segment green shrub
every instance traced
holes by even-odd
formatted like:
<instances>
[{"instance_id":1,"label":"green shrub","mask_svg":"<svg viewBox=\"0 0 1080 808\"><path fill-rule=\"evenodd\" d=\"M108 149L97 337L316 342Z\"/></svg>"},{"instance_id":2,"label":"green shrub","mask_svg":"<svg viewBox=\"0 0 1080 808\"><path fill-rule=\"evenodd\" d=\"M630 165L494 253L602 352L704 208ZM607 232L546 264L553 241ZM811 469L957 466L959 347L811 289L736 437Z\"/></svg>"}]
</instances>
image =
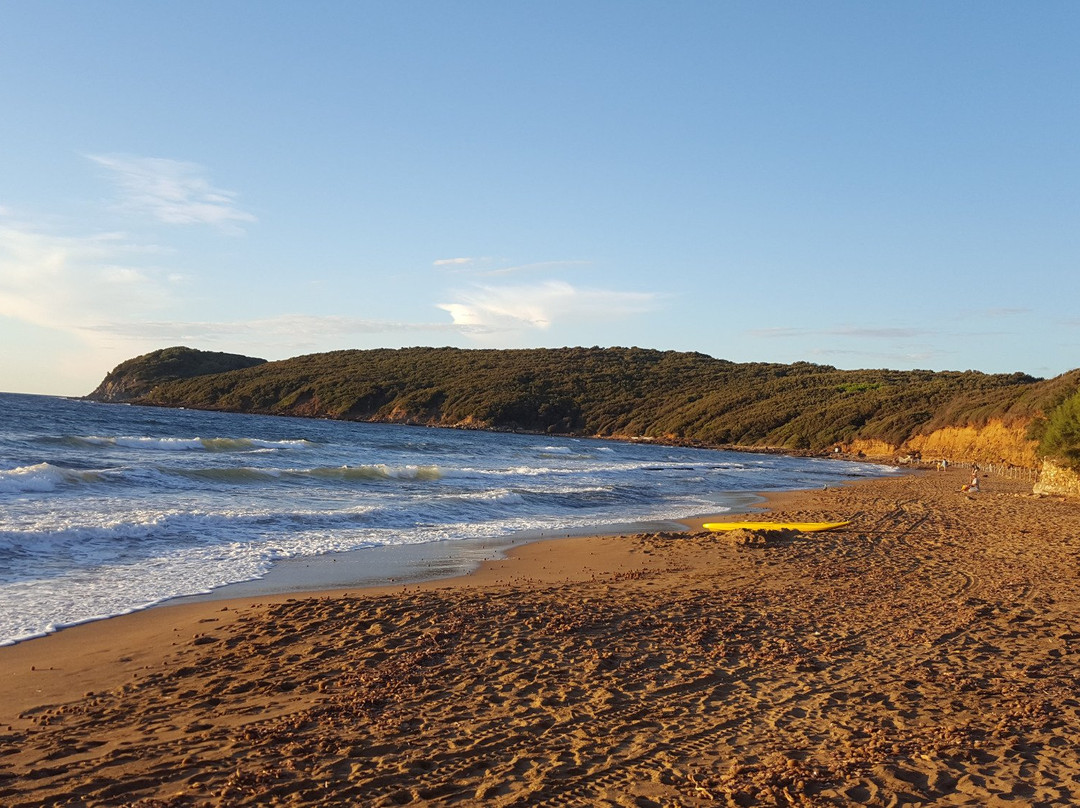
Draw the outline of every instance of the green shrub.
<instances>
[{"instance_id":1,"label":"green shrub","mask_svg":"<svg viewBox=\"0 0 1080 808\"><path fill-rule=\"evenodd\" d=\"M884 385L879 382L851 382L840 385L837 389L841 392L848 393L857 393L880 389Z\"/></svg>"},{"instance_id":2,"label":"green shrub","mask_svg":"<svg viewBox=\"0 0 1080 808\"><path fill-rule=\"evenodd\" d=\"M1073 469L1080 470L1080 389L1052 411L1046 419L1042 429L1042 436L1039 446L1039 452L1042 456L1056 460Z\"/></svg>"}]
</instances>

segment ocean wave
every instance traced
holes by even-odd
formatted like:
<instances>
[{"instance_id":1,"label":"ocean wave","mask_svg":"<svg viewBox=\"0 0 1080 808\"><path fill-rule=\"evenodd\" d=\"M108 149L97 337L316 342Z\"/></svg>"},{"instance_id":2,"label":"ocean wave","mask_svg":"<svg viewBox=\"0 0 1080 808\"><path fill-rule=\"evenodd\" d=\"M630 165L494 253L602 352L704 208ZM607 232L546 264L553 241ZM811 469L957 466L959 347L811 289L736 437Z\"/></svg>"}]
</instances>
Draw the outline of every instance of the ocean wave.
<instances>
[{"instance_id":1,"label":"ocean wave","mask_svg":"<svg viewBox=\"0 0 1080 808\"><path fill-rule=\"evenodd\" d=\"M136 436L69 436L43 438L43 442L80 448L122 448L169 452L201 451L212 452L248 452L264 450L306 448L318 445L305 439L282 440L268 440L256 438L203 438L199 437L187 438Z\"/></svg>"},{"instance_id":2,"label":"ocean wave","mask_svg":"<svg viewBox=\"0 0 1080 808\"><path fill-rule=\"evenodd\" d=\"M439 466L430 465L418 466L420 465L393 466L382 464L315 468L294 472L306 476L350 480L382 480L387 479L429 481L442 479L443 473Z\"/></svg>"},{"instance_id":3,"label":"ocean wave","mask_svg":"<svg viewBox=\"0 0 1080 808\"><path fill-rule=\"evenodd\" d=\"M385 511L376 505L358 505L334 510L298 509L193 512L184 510L129 512L119 519L106 511L81 516L81 523L73 524L70 519L53 517L0 530L0 550L24 556L33 553L53 553L59 548L67 548L80 555L99 553L138 556L152 551L157 544L177 547L211 545L232 541L254 541L292 529L329 529L371 524L373 516Z\"/></svg>"},{"instance_id":4,"label":"ocean wave","mask_svg":"<svg viewBox=\"0 0 1080 808\"><path fill-rule=\"evenodd\" d=\"M417 465L395 466L380 464L353 466L300 468L293 469L272 467L236 466L193 467L189 468L162 466L83 470L58 467L47 462L0 472L0 493L29 493L52 492L64 487L94 483L173 488L178 482L176 478L229 485L272 485L279 482L328 481L353 482L388 481L428 482L441 480L444 474L438 466Z\"/></svg>"},{"instance_id":5,"label":"ocean wave","mask_svg":"<svg viewBox=\"0 0 1080 808\"><path fill-rule=\"evenodd\" d=\"M499 468L488 468L467 466L454 469L442 469L442 476L447 479L497 477L539 477L561 475L567 476L576 475L590 469L574 469L540 466L510 466Z\"/></svg>"},{"instance_id":6,"label":"ocean wave","mask_svg":"<svg viewBox=\"0 0 1080 808\"><path fill-rule=\"evenodd\" d=\"M104 478L105 472L69 469L55 466L47 462L0 471L0 493L39 493L52 492L65 485L89 482L96 482Z\"/></svg>"},{"instance_id":7,"label":"ocean wave","mask_svg":"<svg viewBox=\"0 0 1080 808\"><path fill-rule=\"evenodd\" d=\"M241 452L256 449L285 449L306 448L316 445L306 439L287 440L278 440L274 441L252 438L216 438L206 439L198 438L207 451L224 452Z\"/></svg>"},{"instance_id":8,"label":"ocean wave","mask_svg":"<svg viewBox=\"0 0 1080 808\"><path fill-rule=\"evenodd\" d=\"M176 469L159 469L162 473L173 474L189 478L230 483L253 483L311 479L349 482L358 481L402 480L407 481L434 481L442 478L442 471L436 466L393 466L382 464L359 466L321 467L292 469L279 468L227 467Z\"/></svg>"},{"instance_id":9,"label":"ocean wave","mask_svg":"<svg viewBox=\"0 0 1080 808\"><path fill-rule=\"evenodd\" d=\"M596 454L588 448L579 446L547 446L536 450L540 457L549 458L553 458L577 461L596 461Z\"/></svg>"},{"instance_id":10,"label":"ocean wave","mask_svg":"<svg viewBox=\"0 0 1080 808\"><path fill-rule=\"evenodd\" d=\"M495 489L454 495L448 499L464 502L477 502L487 504L518 504L523 503L525 499L521 492L508 489Z\"/></svg>"},{"instance_id":11,"label":"ocean wave","mask_svg":"<svg viewBox=\"0 0 1080 808\"><path fill-rule=\"evenodd\" d=\"M694 472L699 474L731 472L756 471L768 472L769 468L760 468L735 462L689 464L673 461L669 462L623 461L619 462L583 455L552 454L552 458L579 460L588 459L591 463L576 463L563 466L553 465L540 466L532 465L516 465L498 468L465 467L458 469L445 469L442 476L449 478L460 475L498 477L580 476L584 474L625 475L637 472Z\"/></svg>"}]
</instances>

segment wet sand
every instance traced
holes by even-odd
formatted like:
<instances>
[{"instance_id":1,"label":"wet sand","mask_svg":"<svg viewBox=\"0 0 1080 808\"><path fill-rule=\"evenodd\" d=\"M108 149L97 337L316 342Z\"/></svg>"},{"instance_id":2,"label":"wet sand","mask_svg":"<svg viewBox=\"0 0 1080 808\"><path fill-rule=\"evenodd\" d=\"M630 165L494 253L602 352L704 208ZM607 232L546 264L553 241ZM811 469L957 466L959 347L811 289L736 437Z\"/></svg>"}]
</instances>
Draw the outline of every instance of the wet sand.
<instances>
[{"instance_id":1,"label":"wet sand","mask_svg":"<svg viewBox=\"0 0 1080 808\"><path fill-rule=\"evenodd\" d=\"M468 576L410 586L187 603L77 627L0 651L0 804L187 806L282 805L702 806L713 805L1072 805L1080 796L1080 503L1030 496L1030 485L987 476L979 494L962 494L963 471L874 480L840 488L773 497L769 516L800 521L852 519L853 525L835 532L781 537L765 543L753 535L658 534L562 539L524 545Z\"/></svg>"}]
</instances>

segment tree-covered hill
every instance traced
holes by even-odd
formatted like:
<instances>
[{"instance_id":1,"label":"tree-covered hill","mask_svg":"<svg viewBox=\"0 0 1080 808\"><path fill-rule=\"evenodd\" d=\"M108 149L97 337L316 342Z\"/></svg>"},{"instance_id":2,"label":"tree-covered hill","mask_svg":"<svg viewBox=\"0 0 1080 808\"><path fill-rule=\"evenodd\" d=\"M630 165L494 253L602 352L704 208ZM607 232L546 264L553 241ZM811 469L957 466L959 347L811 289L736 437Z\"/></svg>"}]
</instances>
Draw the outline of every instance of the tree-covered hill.
<instances>
[{"instance_id":1,"label":"tree-covered hill","mask_svg":"<svg viewBox=\"0 0 1080 808\"><path fill-rule=\"evenodd\" d=\"M722 445L816 451L854 441L877 441L897 447L913 436L952 426L979 426L992 420L1046 431L1052 412L1077 393L1080 371L1047 381L1021 374L993 375L974 372L847 370L812 364L733 363L697 353L665 352L635 348L584 348L501 350L423 348L338 351L269 362L244 358L250 366L177 378L162 355L184 351L190 365L203 353L175 347L127 362L112 372L137 375L144 390L137 403L218 410L584 435L638 437Z\"/></svg>"},{"instance_id":2,"label":"tree-covered hill","mask_svg":"<svg viewBox=\"0 0 1080 808\"><path fill-rule=\"evenodd\" d=\"M87 397L95 400L113 402L127 402L146 394L152 388L165 382L210 374L221 373L262 364L267 360L226 353L202 351L183 347L173 347L160 350L125 361L110 372L99 386Z\"/></svg>"}]
</instances>

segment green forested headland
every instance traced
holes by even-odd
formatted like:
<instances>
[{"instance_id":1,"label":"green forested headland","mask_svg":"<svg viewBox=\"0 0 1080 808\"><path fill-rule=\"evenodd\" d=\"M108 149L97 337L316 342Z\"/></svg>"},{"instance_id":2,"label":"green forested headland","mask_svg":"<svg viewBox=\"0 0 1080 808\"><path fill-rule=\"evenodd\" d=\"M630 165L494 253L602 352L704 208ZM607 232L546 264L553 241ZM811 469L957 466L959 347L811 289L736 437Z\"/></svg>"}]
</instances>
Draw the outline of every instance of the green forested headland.
<instances>
[{"instance_id":1,"label":"green forested headland","mask_svg":"<svg viewBox=\"0 0 1080 808\"><path fill-rule=\"evenodd\" d=\"M878 442L899 448L915 437L951 427L978 427L997 420L1041 443L1046 454L1080 463L1080 369L1046 381L1023 374L840 369L814 364L734 363L700 354L629 348L493 349L421 348L336 351L273 362L183 348L169 348L129 360L110 373L91 398L153 405L242 412L609 437L635 437L711 445L813 452L858 442Z\"/></svg>"},{"instance_id":2,"label":"green forested headland","mask_svg":"<svg viewBox=\"0 0 1080 808\"><path fill-rule=\"evenodd\" d=\"M226 372L262 364L265 360L234 354L196 350L184 347L170 347L125 361L112 370L98 387L87 397L94 400L118 402L133 400L153 388L170 381Z\"/></svg>"}]
</instances>

